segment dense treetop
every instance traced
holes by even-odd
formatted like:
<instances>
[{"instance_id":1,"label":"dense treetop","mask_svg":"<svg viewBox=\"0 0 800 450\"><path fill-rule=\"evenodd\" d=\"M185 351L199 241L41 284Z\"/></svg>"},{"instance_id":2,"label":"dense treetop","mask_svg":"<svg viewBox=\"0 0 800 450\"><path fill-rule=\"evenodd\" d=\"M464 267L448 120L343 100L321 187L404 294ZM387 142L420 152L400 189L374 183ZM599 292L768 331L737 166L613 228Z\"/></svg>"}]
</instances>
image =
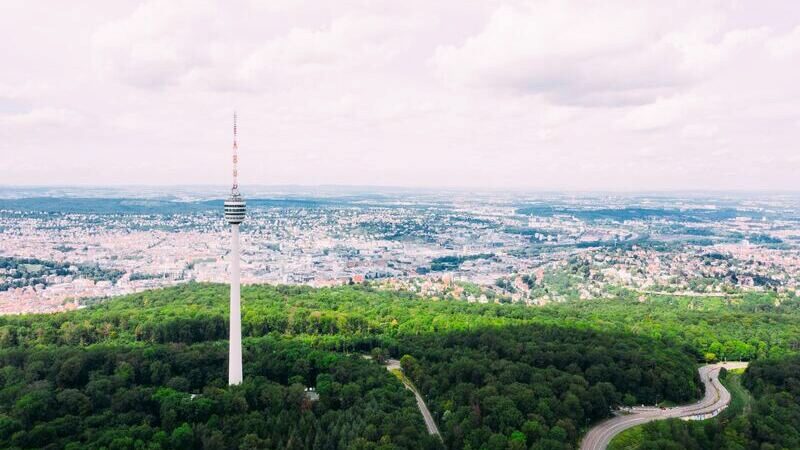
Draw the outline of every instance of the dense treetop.
<instances>
[{"instance_id":1,"label":"dense treetop","mask_svg":"<svg viewBox=\"0 0 800 450\"><path fill-rule=\"evenodd\" d=\"M97 303L85 309L59 314L0 317L0 448L261 448L390 449L411 448L502 449L574 449L586 428L620 404L688 401L701 395L695 364L704 358L756 358L793 353L799 341L794 301L776 306L769 297L743 297L734 304L687 307L685 299L668 298L603 300L538 308L424 299L357 286L326 289L295 287L245 286L242 291L245 381L241 387L226 387L227 286L191 283L179 287L145 292ZM443 444L428 435L411 394L378 363L361 357L366 354L401 358L406 373L426 399L443 433ZM319 402L303 391L309 386L317 389Z\"/></svg>"},{"instance_id":2,"label":"dense treetop","mask_svg":"<svg viewBox=\"0 0 800 450\"><path fill-rule=\"evenodd\" d=\"M272 333L289 336L352 342L354 338L385 337L528 323L551 324L573 328L589 328L647 336L673 346L689 346L700 359L711 356L715 359L749 359L780 356L800 350L800 300L794 298L778 304L773 294L754 294L732 299L692 299L664 296L651 297L644 301L624 292L616 299L573 302L537 308L519 305L469 304L459 301L427 301L405 293L379 291L358 287L327 288L244 286L243 291L243 332L245 336L260 336ZM0 344L83 344L114 341L167 342L195 342L227 338L227 286L191 283L177 288L151 291L115 299L84 310L48 316L21 316L0 318Z\"/></svg>"}]
</instances>

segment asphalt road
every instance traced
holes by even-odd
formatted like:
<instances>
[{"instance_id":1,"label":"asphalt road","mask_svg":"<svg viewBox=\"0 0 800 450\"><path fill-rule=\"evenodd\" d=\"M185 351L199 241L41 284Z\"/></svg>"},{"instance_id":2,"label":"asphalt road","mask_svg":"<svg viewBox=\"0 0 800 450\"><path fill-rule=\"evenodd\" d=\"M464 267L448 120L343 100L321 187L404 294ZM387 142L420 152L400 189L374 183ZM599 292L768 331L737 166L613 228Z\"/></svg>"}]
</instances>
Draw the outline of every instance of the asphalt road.
<instances>
[{"instance_id":1,"label":"asphalt road","mask_svg":"<svg viewBox=\"0 0 800 450\"><path fill-rule=\"evenodd\" d=\"M702 400L693 404L664 409L653 407L642 407L632 408L630 414L622 415L612 418L598 424L587 433L581 444L581 450L605 450L611 441L616 435L629 428L652 421L673 418L684 418L690 420L699 420L711 417L717 414L729 404L731 399L729 391L721 384L718 378L721 368L734 369L747 367L748 362L727 362L703 366L699 368L700 377L705 385L705 394Z\"/></svg>"},{"instance_id":2,"label":"asphalt road","mask_svg":"<svg viewBox=\"0 0 800 450\"><path fill-rule=\"evenodd\" d=\"M437 426L433 418L422 397L413 385L403 381L404 386L411 391L415 396L418 407L422 415L429 434L435 435L441 439L441 436ZM386 361L386 366L387 370L398 370L402 371L399 360L390 359Z\"/></svg>"}]
</instances>

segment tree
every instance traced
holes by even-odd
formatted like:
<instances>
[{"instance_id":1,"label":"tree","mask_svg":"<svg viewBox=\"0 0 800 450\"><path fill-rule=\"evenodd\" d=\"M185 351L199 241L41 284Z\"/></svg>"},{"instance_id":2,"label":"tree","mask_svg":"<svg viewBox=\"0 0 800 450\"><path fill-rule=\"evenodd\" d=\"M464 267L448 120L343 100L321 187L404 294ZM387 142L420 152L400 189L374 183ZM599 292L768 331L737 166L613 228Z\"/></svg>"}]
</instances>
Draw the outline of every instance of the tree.
<instances>
[{"instance_id":1,"label":"tree","mask_svg":"<svg viewBox=\"0 0 800 450\"><path fill-rule=\"evenodd\" d=\"M413 356L406 354L401 357L400 362L401 367L404 373L411 379L416 381L420 379L422 374L421 368L417 360Z\"/></svg>"},{"instance_id":2,"label":"tree","mask_svg":"<svg viewBox=\"0 0 800 450\"><path fill-rule=\"evenodd\" d=\"M57 376L56 380L59 386L66 387L74 386L82 380L84 362L82 357L78 356L74 356L65 360L62 364Z\"/></svg>"},{"instance_id":3,"label":"tree","mask_svg":"<svg viewBox=\"0 0 800 450\"><path fill-rule=\"evenodd\" d=\"M194 440L192 428L187 423L183 423L182 425L174 429L170 438L170 443L173 449L184 449L193 448Z\"/></svg>"},{"instance_id":4,"label":"tree","mask_svg":"<svg viewBox=\"0 0 800 450\"><path fill-rule=\"evenodd\" d=\"M74 389L66 389L56 394L56 399L59 404L62 414L75 414L81 416L87 416L91 411L92 407L90 398L84 394L80 390Z\"/></svg>"},{"instance_id":5,"label":"tree","mask_svg":"<svg viewBox=\"0 0 800 450\"><path fill-rule=\"evenodd\" d=\"M373 359L374 360L380 364L384 363L388 356L386 352L380 347L374 347L370 352L370 354Z\"/></svg>"}]
</instances>

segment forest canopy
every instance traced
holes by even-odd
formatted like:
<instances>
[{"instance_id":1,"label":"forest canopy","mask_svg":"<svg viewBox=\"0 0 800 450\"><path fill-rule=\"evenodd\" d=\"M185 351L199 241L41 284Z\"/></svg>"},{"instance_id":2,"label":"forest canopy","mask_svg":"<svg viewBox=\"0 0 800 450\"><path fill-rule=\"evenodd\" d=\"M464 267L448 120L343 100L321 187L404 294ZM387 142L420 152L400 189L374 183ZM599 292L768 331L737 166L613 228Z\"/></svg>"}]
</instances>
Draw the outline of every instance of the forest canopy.
<instances>
[{"instance_id":1,"label":"forest canopy","mask_svg":"<svg viewBox=\"0 0 800 450\"><path fill-rule=\"evenodd\" d=\"M403 448L574 449L590 424L609 415L611 408L625 404L690 401L702 395L695 365L716 342L721 346L718 354L754 358L791 354L797 341L794 308L746 311L746 304L716 314L750 322L750 327L710 321L712 312L677 309L670 299L641 302L624 299L539 308L510 305L477 305L454 301L437 301L357 286L323 289L299 287L245 286L242 291L245 383L227 388L227 286L191 283L177 287L140 293L100 302L82 310L50 315L5 316L0 318L0 448L154 448L399 449ZM369 355L397 357L427 402L441 430L443 442L428 435L411 393ZM319 399L305 393L314 387Z\"/></svg>"}]
</instances>

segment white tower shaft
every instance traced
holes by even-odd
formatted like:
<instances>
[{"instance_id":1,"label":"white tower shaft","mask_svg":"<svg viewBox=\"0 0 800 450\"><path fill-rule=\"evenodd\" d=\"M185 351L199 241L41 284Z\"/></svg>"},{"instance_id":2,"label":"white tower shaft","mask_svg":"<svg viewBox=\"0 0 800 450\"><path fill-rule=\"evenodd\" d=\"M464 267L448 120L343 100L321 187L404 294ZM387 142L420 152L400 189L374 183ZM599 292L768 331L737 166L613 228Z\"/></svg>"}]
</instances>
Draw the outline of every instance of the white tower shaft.
<instances>
[{"instance_id":1,"label":"white tower shaft","mask_svg":"<svg viewBox=\"0 0 800 450\"><path fill-rule=\"evenodd\" d=\"M230 302L229 321L230 325L229 348L229 385L239 385L243 380L242 355L240 281L240 244L239 235L240 229L239 225L244 221L246 214L246 203L238 190L238 151L236 113L234 115L233 166L233 183L230 196L224 203L225 220L231 225L230 283Z\"/></svg>"},{"instance_id":2,"label":"white tower shaft","mask_svg":"<svg viewBox=\"0 0 800 450\"><path fill-rule=\"evenodd\" d=\"M242 358L241 318L240 295L240 260L239 237L239 224L232 224L231 237L230 286L230 320L229 355L229 385L236 385L241 383L243 379Z\"/></svg>"}]
</instances>

